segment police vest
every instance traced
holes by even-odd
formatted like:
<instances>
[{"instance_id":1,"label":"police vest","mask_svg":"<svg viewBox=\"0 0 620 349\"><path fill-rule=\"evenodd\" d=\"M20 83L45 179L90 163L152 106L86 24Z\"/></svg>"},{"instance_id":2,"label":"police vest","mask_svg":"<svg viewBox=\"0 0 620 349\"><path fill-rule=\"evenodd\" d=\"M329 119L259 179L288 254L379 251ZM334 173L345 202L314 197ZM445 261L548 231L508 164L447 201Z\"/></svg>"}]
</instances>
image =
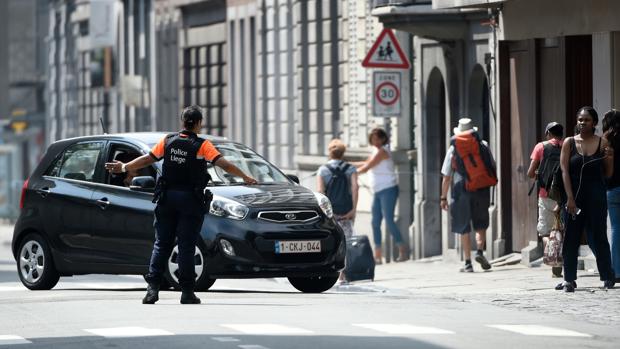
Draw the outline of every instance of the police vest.
<instances>
[{"instance_id":1,"label":"police vest","mask_svg":"<svg viewBox=\"0 0 620 349\"><path fill-rule=\"evenodd\" d=\"M196 158L198 153L205 140L192 133L181 132L167 135L165 140L164 155L162 169L163 170L162 177L164 178L167 188L174 189L183 189L192 190L196 188L204 188L210 179L207 169L207 162L203 159Z\"/></svg>"}]
</instances>

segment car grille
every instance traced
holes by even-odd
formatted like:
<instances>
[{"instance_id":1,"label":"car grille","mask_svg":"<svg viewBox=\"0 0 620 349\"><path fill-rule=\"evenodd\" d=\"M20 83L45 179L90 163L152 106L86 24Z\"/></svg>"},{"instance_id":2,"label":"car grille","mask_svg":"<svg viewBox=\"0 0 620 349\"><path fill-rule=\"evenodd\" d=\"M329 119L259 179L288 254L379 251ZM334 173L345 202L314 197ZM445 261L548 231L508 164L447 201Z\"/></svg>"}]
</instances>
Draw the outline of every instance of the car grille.
<instances>
[{"instance_id":1,"label":"car grille","mask_svg":"<svg viewBox=\"0 0 620 349\"><path fill-rule=\"evenodd\" d=\"M309 203L316 204L316 198L314 194L305 189L298 187L290 187L292 188L279 189L258 193L235 196L235 199L247 205L263 205L267 204L271 205L276 204L307 204Z\"/></svg>"},{"instance_id":2,"label":"car grille","mask_svg":"<svg viewBox=\"0 0 620 349\"><path fill-rule=\"evenodd\" d=\"M259 219L271 222L280 223L305 223L317 219L320 215L315 211L309 210L307 211L265 211L259 212L258 217Z\"/></svg>"}]
</instances>

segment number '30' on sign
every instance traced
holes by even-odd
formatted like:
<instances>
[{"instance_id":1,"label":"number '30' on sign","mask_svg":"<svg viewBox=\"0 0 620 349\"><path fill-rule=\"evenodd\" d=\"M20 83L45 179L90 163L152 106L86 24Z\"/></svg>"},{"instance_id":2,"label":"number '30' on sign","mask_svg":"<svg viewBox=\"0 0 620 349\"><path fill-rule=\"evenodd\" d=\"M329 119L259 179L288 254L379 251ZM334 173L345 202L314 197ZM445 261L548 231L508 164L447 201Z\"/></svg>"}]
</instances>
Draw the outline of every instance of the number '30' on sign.
<instances>
[{"instance_id":1,"label":"number '30' on sign","mask_svg":"<svg viewBox=\"0 0 620 349\"><path fill-rule=\"evenodd\" d=\"M400 116L401 112L401 105L400 101L401 91L401 72L385 72L379 71L373 73L373 112L374 116Z\"/></svg>"}]
</instances>

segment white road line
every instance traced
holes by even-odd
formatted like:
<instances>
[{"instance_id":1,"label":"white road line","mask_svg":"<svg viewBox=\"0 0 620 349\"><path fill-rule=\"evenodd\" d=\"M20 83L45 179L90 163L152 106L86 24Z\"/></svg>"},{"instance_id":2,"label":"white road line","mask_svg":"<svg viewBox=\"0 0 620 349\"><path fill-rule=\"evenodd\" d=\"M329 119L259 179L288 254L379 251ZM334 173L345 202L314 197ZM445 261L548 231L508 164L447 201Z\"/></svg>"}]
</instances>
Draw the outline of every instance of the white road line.
<instances>
[{"instance_id":1,"label":"white road line","mask_svg":"<svg viewBox=\"0 0 620 349\"><path fill-rule=\"evenodd\" d=\"M216 341L223 342L238 342L241 340L231 337L212 337L211 339Z\"/></svg>"},{"instance_id":2,"label":"white road line","mask_svg":"<svg viewBox=\"0 0 620 349\"><path fill-rule=\"evenodd\" d=\"M592 337L591 335L570 330L545 326L537 325L485 325L488 327L494 328L530 336L549 336L572 337Z\"/></svg>"},{"instance_id":3,"label":"white road line","mask_svg":"<svg viewBox=\"0 0 620 349\"><path fill-rule=\"evenodd\" d=\"M395 335L416 334L454 334L454 332L438 328L433 327L419 326L415 326L407 324L352 324L355 326L371 329L377 331Z\"/></svg>"},{"instance_id":4,"label":"white road line","mask_svg":"<svg viewBox=\"0 0 620 349\"><path fill-rule=\"evenodd\" d=\"M239 345L238 347L242 349L270 349L261 345L256 345L250 344L252 345Z\"/></svg>"},{"instance_id":5,"label":"white road line","mask_svg":"<svg viewBox=\"0 0 620 349\"><path fill-rule=\"evenodd\" d=\"M27 344L31 344L32 342L23 338L23 337L18 336L14 335L0 335L0 346L7 345Z\"/></svg>"},{"instance_id":6,"label":"white road line","mask_svg":"<svg viewBox=\"0 0 620 349\"><path fill-rule=\"evenodd\" d=\"M25 291L28 289L24 286L0 286L0 292L4 292L19 291Z\"/></svg>"},{"instance_id":7,"label":"white road line","mask_svg":"<svg viewBox=\"0 0 620 349\"><path fill-rule=\"evenodd\" d=\"M114 338L123 337L139 337L162 336L169 336L174 334L165 330L140 327L119 327L115 328L110 328L88 329L83 330L99 336Z\"/></svg>"},{"instance_id":8,"label":"white road line","mask_svg":"<svg viewBox=\"0 0 620 349\"><path fill-rule=\"evenodd\" d=\"M222 324L221 326L229 328L246 334L263 335L278 335L301 334L311 334L314 332L299 328L286 326L275 324Z\"/></svg>"}]
</instances>

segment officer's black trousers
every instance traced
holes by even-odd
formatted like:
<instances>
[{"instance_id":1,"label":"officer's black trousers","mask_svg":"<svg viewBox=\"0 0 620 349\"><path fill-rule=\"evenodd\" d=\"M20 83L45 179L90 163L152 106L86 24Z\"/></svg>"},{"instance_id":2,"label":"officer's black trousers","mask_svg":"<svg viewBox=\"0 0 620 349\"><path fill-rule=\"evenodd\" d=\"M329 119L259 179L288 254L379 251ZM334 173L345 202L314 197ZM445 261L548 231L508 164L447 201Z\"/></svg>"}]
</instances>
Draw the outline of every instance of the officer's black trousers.
<instances>
[{"instance_id":1,"label":"officer's black trousers","mask_svg":"<svg viewBox=\"0 0 620 349\"><path fill-rule=\"evenodd\" d=\"M167 190L164 204L158 204L155 210L155 222L156 238L153 249L148 273L146 279L148 283L160 284L169 258L175 243L175 237L177 240L179 253L177 259L179 269L178 278L182 290L193 290L195 286L195 259L194 259L196 243L203 223L204 213L200 204L192 192L188 191Z\"/></svg>"}]
</instances>

